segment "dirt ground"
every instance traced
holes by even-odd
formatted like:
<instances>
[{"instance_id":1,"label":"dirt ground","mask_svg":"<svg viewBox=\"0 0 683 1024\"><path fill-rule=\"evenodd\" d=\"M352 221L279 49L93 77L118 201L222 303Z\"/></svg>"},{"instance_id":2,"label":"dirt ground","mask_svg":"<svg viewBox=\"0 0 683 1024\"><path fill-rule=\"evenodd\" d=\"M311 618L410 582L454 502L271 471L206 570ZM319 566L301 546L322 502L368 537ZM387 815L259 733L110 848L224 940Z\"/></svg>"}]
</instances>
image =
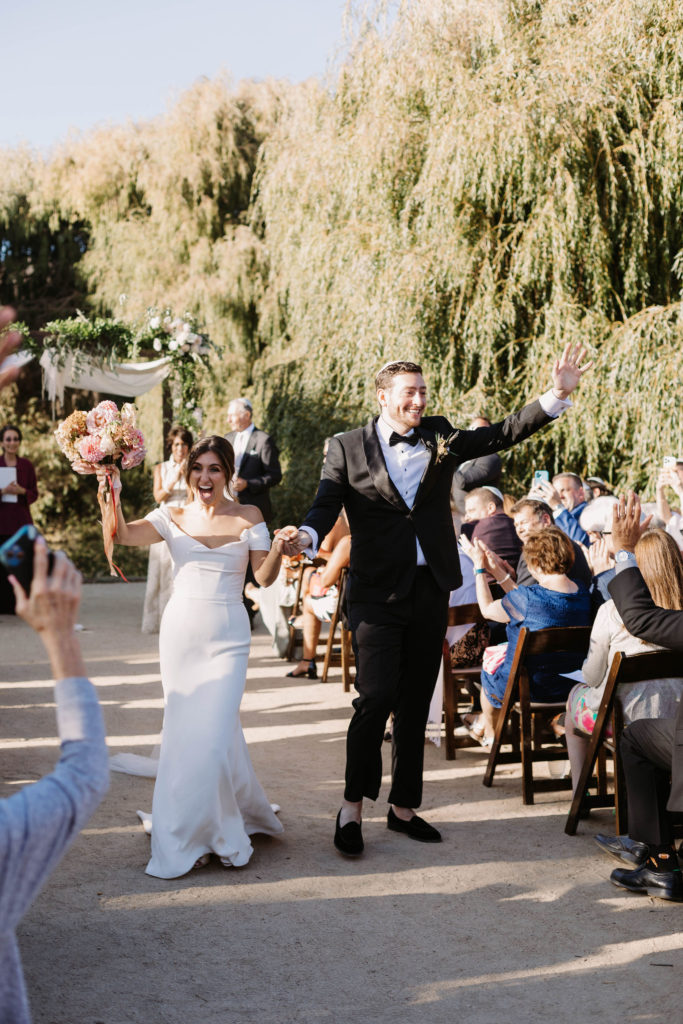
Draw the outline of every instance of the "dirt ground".
<instances>
[{"instance_id":1,"label":"dirt ground","mask_svg":"<svg viewBox=\"0 0 683 1024\"><path fill-rule=\"evenodd\" d=\"M681 1022L683 907L619 892L607 880L616 862L599 853L591 836L614 828L610 811L595 812L571 839L563 831L569 796L542 795L534 807L522 807L517 767L502 768L492 789L481 786L485 757L479 748L463 750L452 763L431 743L426 748L424 816L442 829L444 843L426 846L386 830L386 791L364 814L365 857L350 862L337 855L330 840L342 788L344 741L350 702L335 669L328 684L286 679L287 665L273 654L262 627L254 636L242 721L256 770L271 800L280 804L285 833L280 839L256 838L253 860L245 868L225 870L217 863L178 880L164 881L145 875L149 841L136 820L136 808L151 809L153 780L112 773L110 792L20 924L19 937L35 1022L46 1024L283 1024L329 1022L444 1024L463 1019L470 1024L606 1021ZM111 752L150 753L161 727L162 706L156 637L139 633L144 584L105 583L87 586L81 615L84 652L104 709ZM22 622L0 616L3 675L1 733L3 796L48 771L57 758L52 688L40 643Z\"/></svg>"}]
</instances>

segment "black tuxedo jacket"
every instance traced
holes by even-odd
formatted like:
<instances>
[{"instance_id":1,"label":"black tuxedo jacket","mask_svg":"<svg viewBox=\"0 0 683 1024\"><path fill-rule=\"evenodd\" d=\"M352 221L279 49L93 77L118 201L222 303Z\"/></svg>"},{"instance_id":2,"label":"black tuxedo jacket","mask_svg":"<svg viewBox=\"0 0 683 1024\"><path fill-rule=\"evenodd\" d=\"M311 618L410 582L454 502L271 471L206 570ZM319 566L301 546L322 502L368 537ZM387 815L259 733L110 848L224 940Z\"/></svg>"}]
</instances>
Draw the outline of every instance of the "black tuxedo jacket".
<instances>
[{"instance_id":1,"label":"black tuxedo jacket","mask_svg":"<svg viewBox=\"0 0 683 1024\"><path fill-rule=\"evenodd\" d=\"M239 503L254 505L260 509L265 520L270 517L271 507L269 489L279 483L282 477L278 450L273 438L264 431L255 428L250 436L246 451L236 469L236 474L247 482L247 487L237 495ZM233 446L237 432L231 432L224 436Z\"/></svg>"},{"instance_id":2,"label":"black tuxedo jacket","mask_svg":"<svg viewBox=\"0 0 683 1024\"><path fill-rule=\"evenodd\" d=\"M408 595L413 585L416 568L416 536L439 588L448 592L461 584L461 576L457 545L450 508L450 490L454 468L465 460L505 449L529 436L551 420L536 401L497 424L472 430L457 430L444 416L425 417L418 431L430 451L430 458L417 491L413 507L409 509L390 480L373 420L366 425L331 440L323 469L323 475L313 504L301 526L315 529L320 540L330 531L343 505L347 514L351 535L349 598L352 602L383 602L400 600ZM437 434L442 438L453 436L449 452L442 457L437 450Z\"/></svg>"},{"instance_id":3,"label":"black tuxedo jacket","mask_svg":"<svg viewBox=\"0 0 683 1024\"><path fill-rule=\"evenodd\" d=\"M632 635L675 651L683 651L683 611L661 609L656 606L638 568L632 567L617 574L609 584L608 588L625 626ZM683 701L680 701L675 723L672 759L672 788L668 806L670 810L683 811Z\"/></svg>"}]
</instances>

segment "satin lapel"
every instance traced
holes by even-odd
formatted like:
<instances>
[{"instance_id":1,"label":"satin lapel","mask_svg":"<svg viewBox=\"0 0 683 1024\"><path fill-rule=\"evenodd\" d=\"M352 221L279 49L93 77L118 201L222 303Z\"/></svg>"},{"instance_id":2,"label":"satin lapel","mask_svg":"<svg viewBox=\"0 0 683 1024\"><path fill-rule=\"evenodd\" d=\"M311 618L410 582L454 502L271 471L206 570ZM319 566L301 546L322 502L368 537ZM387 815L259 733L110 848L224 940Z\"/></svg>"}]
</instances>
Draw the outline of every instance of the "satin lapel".
<instances>
[{"instance_id":1,"label":"satin lapel","mask_svg":"<svg viewBox=\"0 0 683 1024\"><path fill-rule=\"evenodd\" d=\"M374 419L363 428L362 439L366 460L372 481L379 494L392 505L403 511L407 510L407 506L390 478L382 453L381 447L376 433Z\"/></svg>"},{"instance_id":2,"label":"satin lapel","mask_svg":"<svg viewBox=\"0 0 683 1024\"><path fill-rule=\"evenodd\" d=\"M436 436L434 432L429 429L424 427L419 427L419 433L422 439L428 447L430 454L430 458L424 472L417 490L414 503L413 508L417 507L425 498L428 495L435 483L438 475L436 471Z\"/></svg>"}]
</instances>

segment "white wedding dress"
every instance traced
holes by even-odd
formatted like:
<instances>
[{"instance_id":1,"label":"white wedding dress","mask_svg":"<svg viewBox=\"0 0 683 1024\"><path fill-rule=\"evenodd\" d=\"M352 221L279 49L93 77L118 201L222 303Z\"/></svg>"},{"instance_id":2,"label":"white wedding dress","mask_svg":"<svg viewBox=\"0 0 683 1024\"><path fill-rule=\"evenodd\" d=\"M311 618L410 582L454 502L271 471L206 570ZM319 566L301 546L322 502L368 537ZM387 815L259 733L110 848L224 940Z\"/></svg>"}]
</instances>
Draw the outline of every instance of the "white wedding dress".
<instances>
[{"instance_id":1,"label":"white wedding dress","mask_svg":"<svg viewBox=\"0 0 683 1024\"><path fill-rule=\"evenodd\" d=\"M249 836L257 832L275 836L284 831L253 771L239 717L240 702L244 691L251 634L249 619L241 597L250 550L270 550L270 539L264 522L242 532L241 539L211 549L182 531L172 520L168 509L157 508L146 516L168 545L173 560L174 588L162 619L160 631L160 662L165 704L161 749L151 816L152 854L146 872L159 878L176 878L188 872L202 855L213 852L231 866L246 865L253 851ZM137 812L149 832L150 814Z\"/></svg>"}]
</instances>

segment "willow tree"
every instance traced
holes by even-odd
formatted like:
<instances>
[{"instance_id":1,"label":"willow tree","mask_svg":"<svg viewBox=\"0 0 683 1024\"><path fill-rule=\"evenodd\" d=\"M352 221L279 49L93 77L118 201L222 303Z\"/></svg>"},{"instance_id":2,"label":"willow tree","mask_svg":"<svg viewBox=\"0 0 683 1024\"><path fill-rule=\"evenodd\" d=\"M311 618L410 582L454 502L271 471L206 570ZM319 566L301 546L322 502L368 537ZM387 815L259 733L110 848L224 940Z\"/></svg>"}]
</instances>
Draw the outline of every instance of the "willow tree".
<instances>
[{"instance_id":1,"label":"willow tree","mask_svg":"<svg viewBox=\"0 0 683 1024\"><path fill-rule=\"evenodd\" d=\"M302 89L265 143L257 183L256 215L264 225L271 274L259 315L268 346L259 368L276 409L287 409L286 386L296 398L342 409L357 420L373 409L372 368L399 355L420 359L432 385L432 404L462 417L483 406L496 416L545 386L553 357L566 340L584 340L597 355L597 369L584 384L572 416L508 458L508 471L521 482L534 464L602 473L615 481L644 486L661 455L679 449L681 431L676 388L681 340L679 254L683 249L682 191L683 183L683 4L677 0L518 0L485 2L404 2L384 35L366 23L330 91Z\"/></svg>"}]
</instances>

